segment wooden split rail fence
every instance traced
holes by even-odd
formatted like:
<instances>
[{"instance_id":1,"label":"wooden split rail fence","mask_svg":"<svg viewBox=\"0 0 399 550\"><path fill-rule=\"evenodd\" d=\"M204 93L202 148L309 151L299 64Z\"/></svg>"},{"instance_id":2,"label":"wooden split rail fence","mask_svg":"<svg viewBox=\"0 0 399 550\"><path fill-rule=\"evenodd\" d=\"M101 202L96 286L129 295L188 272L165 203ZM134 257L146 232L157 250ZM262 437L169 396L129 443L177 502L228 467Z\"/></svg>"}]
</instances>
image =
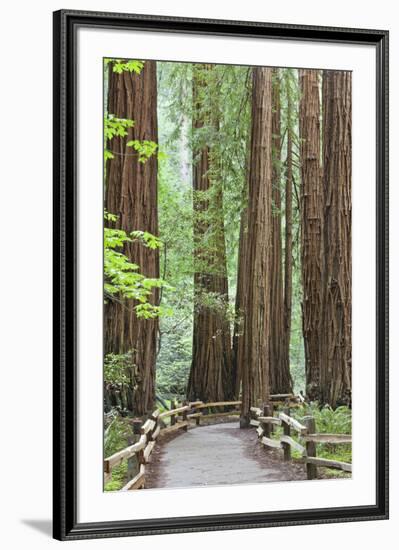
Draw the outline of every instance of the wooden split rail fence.
<instances>
[{"instance_id":1,"label":"wooden split rail fence","mask_svg":"<svg viewBox=\"0 0 399 550\"><path fill-rule=\"evenodd\" d=\"M161 412L157 409L151 415L142 425L141 420L133 421L133 428L137 441L125 448L115 453L104 460L104 483L111 479L113 468L120 465L123 461L134 462L133 469L135 473L134 477L127 482L122 491L139 489L144 488L146 465L151 461L151 454L154 448L157 438L180 429L187 431L190 421L194 421L199 426L202 418L211 418L230 415L241 415L237 407L241 406L241 401L229 401L204 403L200 401L195 401L177 407L172 404L172 409ZM208 412L213 408L233 408L229 411L217 412ZM166 424L169 418L169 425Z\"/></svg>"},{"instance_id":2,"label":"wooden split rail fence","mask_svg":"<svg viewBox=\"0 0 399 550\"><path fill-rule=\"evenodd\" d=\"M293 405L288 406L276 416L273 415L273 403L263 406L263 409L256 407L251 407L251 417L250 424L256 427L259 441L263 445L267 448L273 448L282 449L284 453L284 460L287 461L291 460L291 450L292 448L300 452L306 465L308 479L317 479L317 466L341 470L347 472L352 472L352 465L348 463L317 457L316 448L316 444L320 443L329 444L340 444L351 443L352 439L350 434L338 434L316 433L316 426L314 417L310 416L306 416L302 419L302 423L290 416L290 409ZM271 436L275 426L282 426L283 432L279 439L272 438ZM299 441L292 437L292 431L296 433Z\"/></svg>"},{"instance_id":3,"label":"wooden split rail fence","mask_svg":"<svg viewBox=\"0 0 399 550\"><path fill-rule=\"evenodd\" d=\"M256 427L260 442L266 447L284 449L284 460L291 460L291 447L301 452L307 467L307 479L313 479L317 477L317 466L333 468L351 472L351 464L316 457L316 443L351 443L351 436L344 434L316 434L315 422L313 417L304 417L305 426L290 416L290 408L300 407L303 397L290 394L279 394L270 396L270 404L262 408L252 407L250 424ZM113 469L127 459L130 470L134 475L121 490L124 491L144 488L146 465L150 462L152 453L158 437L182 429L186 432L192 420L198 427L202 419L226 416L240 415L241 401L230 401L203 403L201 400L176 406L172 404L171 410L160 412L157 408L144 423L139 419L133 421L133 429L136 439L134 443L110 456L104 460L104 479L105 483L111 479ZM270 437L275 426L282 426L284 431L279 440ZM287 406L284 410L274 417L274 407L283 403ZM291 437L291 429L299 435L301 443ZM210 412L216 408L231 409L226 411Z\"/></svg>"}]
</instances>

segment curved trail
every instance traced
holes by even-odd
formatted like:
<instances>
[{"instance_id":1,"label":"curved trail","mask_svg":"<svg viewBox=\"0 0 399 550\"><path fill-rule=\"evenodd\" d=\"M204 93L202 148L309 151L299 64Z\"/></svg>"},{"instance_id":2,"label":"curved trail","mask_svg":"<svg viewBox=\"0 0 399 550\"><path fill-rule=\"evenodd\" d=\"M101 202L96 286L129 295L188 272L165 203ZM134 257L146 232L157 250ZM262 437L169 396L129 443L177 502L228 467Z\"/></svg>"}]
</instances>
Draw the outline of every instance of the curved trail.
<instances>
[{"instance_id":1,"label":"curved trail","mask_svg":"<svg viewBox=\"0 0 399 550\"><path fill-rule=\"evenodd\" d=\"M159 451L153 455L153 461L146 484L148 488L201 486L243 484L306 479L303 466L291 463L283 463L279 451L267 451L258 443L255 431L251 429L241 429L236 422L210 425L192 429L179 435L174 439L161 445Z\"/></svg>"}]
</instances>

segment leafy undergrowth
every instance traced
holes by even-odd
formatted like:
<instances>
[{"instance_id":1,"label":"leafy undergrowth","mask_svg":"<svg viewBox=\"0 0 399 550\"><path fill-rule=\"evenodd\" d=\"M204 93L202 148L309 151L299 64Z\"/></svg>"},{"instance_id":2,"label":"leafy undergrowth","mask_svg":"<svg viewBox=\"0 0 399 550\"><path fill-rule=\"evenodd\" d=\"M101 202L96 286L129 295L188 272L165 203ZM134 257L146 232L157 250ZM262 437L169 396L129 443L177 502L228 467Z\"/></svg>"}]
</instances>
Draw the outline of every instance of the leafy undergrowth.
<instances>
[{"instance_id":1,"label":"leafy undergrowth","mask_svg":"<svg viewBox=\"0 0 399 550\"><path fill-rule=\"evenodd\" d=\"M291 409L291 416L301 422L305 416L313 416L315 419L317 433L341 434L351 434L351 429L352 419L351 410L345 406L341 406L333 410L329 405L320 408L316 402L309 404L305 404L301 407L296 409ZM348 463L352 463L352 448L351 444L344 443L336 444L316 444L316 453L317 457ZM351 476L350 473L338 470L334 470L327 468L323 468L323 473L324 477L331 477L335 478L340 477L346 478ZM274 431L271 437L278 440L283 433L283 427L274 427ZM297 450L291 448L291 457L298 460L302 459L302 454ZM303 445L303 441L293 429L291 429L291 437ZM276 410L275 415L279 414Z\"/></svg>"},{"instance_id":2,"label":"leafy undergrowth","mask_svg":"<svg viewBox=\"0 0 399 550\"><path fill-rule=\"evenodd\" d=\"M104 456L108 457L129 445L129 440L133 435L130 419L128 418L123 418L119 416L115 416L105 431L104 438ZM104 491L116 491L122 488L126 484L127 468L127 462L125 459L122 464L112 469L112 477L104 486Z\"/></svg>"},{"instance_id":3,"label":"leafy undergrowth","mask_svg":"<svg viewBox=\"0 0 399 550\"><path fill-rule=\"evenodd\" d=\"M113 468L112 473L112 478L105 484L104 491L118 491L126 484L127 470L127 461L123 461L119 466Z\"/></svg>"},{"instance_id":4,"label":"leafy undergrowth","mask_svg":"<svg viewBox=\"0 0 399 550\"><path fill-rule=\"evenodd\" d=\"M115 410L115 414L112 420L106 429L104 435L104 456L108 457L128 446L132 440L133 435L131 418L127 417L121 417ZM105 484L104 489L106 491L118 491L127 483L128 467L127 461L125 460L118 466L113 468L111 479ZM161 412L167 409L159 402L158 407ZM170 402L165 402L169 406L170 408ZM169 419L166 423L170 423Z\"/></svg>"}]
</instances>

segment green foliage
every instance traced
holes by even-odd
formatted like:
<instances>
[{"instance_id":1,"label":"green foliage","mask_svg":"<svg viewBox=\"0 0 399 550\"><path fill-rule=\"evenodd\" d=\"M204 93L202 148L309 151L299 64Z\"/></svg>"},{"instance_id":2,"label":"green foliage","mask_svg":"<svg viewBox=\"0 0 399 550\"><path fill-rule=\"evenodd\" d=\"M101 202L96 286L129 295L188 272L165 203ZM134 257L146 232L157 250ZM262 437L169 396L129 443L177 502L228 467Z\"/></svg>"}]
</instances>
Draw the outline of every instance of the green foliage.
<instances>
[{"instance_id":1,"label":"green foliage","mask_svg":"<svg viewBox=\"0 0 399 550\"><path fill-rule=\"evenodd\" d=\"M328 405L323 406L321 409L316 401L312 403L304 406L304 412L303 416L308 415L314 416L318 432L323 433L335 433L350 434L351 432L352 421L351 410L346 406L341 406L333 409Z\"/></svg>"},{"instance_id":2,"label":"green foliage","mask_svg":"<svg viewBox=\"0 0 399 550\"><path fill-rule=\"evenodd\" d=\"M114 158L114 154L110 151L106 149L104 149L104 162L106 163L107 160L112 159Z\"/></svg>"},{"instance_id":3,"label":"green foliage","mask_svg":"<svg viewBox=\"0 0 399 550\"><path fill-rule=\"evenodd\" d=\"M130 233L132 237L141 241L149 248L154 250L158 248L160 249L163 247L163 243L161 239L157 237L146 231L141 231L137 230Z\"/></svg>"},{"instance_id":4,"label":"green foliage","mask_svg":"<svg viewBox=\"0 0 399 550\"><path fill-rule=\"evenodd\" d=\"M104 454L106 458L126 447L129 443L129 439L133 434L131 426L128 419L119 417L115 412L115 415L105 431L104 438ZM126 482L127 468L127 461L124 461L118 466L112 469L112 479L105 484L105 491L113 491L120 490Z\"/></svg>"},{"instance_id":5,"label":"green foliage","mask_svg":"<svg viewBox=\"0 0 399 550\"><path fill-rule=\"evenodd\" d=\"M128 72L133 73L140 74L144 66L145 61L131 60L123 60L117 59L105 58L104 61L105 66L112 64L112 68L113 72L120 74L124 72Z\"/></svg>"},{"instance_id":6,"label":"green foliage","mask_svg":"<svg viewBox=\"0 0 399 550\"><path fill-rule=\"evenodd\" d=\"M116 136L124 137L128 134L127 129L134 126L134 120L118 118L111 114L107 114L104 117L104 133L105 139L109 140Z\"/></svg>"},{"instance_id":7,"label":"green foliage","mask_svg":"<svg viewBox=\"0 0 399 550\"><path fill-rule=\"evenodd\" d=\"M158 84L159 108L158 112L159 130L159 146L165 154L158 157L158 195L160 236L163 246L161 257L161 274L174 288L174 292L165 292L162 297L162 306L170 308L174 315L160 318L159 335L159 349L156 368L156 393L167 399L184 399L191 361L193 304L193 234L191 172L191 152L189 146L189 138L191 130L189 111L191 107L191 65L185 64L158 63Z\"/></svg>"},{"instance_id":8,"label":"green foliage","mask_svg":"<svg viewBox=\"0 0 399 550\"><path fill-rule=\"evenodd\" d=\"M185 398L186 388L189 372L191 360L192 337L188 330L180 332L179 327L174 330L170 330L172 326L169 320L168 326L166 320L162 318L162 323L164 332L163 337L163 342L157 363L157 376L156 380L157 388L157 393L168 399L176 399L181 400ZM168 327L170 332L166 334Z\"/></svg>"},{"instance_id":9,"label":"green foliage","mask_svg":"<svg viewBox=\"0 0 399 550\"><path fill-rule=\"evenodd\" d=\"M129 378L127 374L127 370L132 367L132 353L120 354L115 354L111 353L106 356L104 362L104 382L119 385L125 384L129 383Z\"/></svg>"},{"instance_id":10,"label":"green foliage","mask_svg":"<svg viewBox=\"0 0 399 550\"><path fill-rule=\"evenodd\" d=\"M203 308L210 310L224 317L232 323L236 320L236 316L235 307L233 303L229 303L226 299L226 297L216 292L210 292L206 290L199 288L196 292L195 297L195 301L194 305L195 309L199 311Z\"/></svg>"},{"instance_id":11,"label":"green foliage","mask_svg":"<svg viewBox=\"0 0 399 550\"><path fill-rule=\"evenodd\" d=\"M115 412L111 421L105 431L104 448L104 453L106 457L110 456L113 454L126 447L128 438L133 435L132 428L129 419L121 417Z\"/></svg>"},{"instance_id":12,"label":"green foliage","mask_svg":"<svg viewBox=\"0 0 399 550\"><path fill-rule=\"evenodd\" d=\"M231 300L234 301L234 293L236 281L237 259L241 214L246 205L247 163L247 148L250 126L250 96L251 88L250 81L251 69L247 67L216 65L210 69L195 68L195 77L206 81L206 86L201 87L197 105L198 116L209 121L201 128L194 129L192 137L192 147L195 152L206 144L210 149L211 168L208 175L216 186L210 193L217 193L219 185L223 189L223 216L228 266L229 283L231 290ZM221 212L210 209L208 213L210 225ZM207 232L205 248L212 242L212 236ZM217 233L214 238L218 238Z\"/></svg>"},{"instance_id":13,"label":"green foliage","mask_svg":"<svg viewBox=\"0 0 399 550\"><path fill-rule=\"evenodd\" d=\"M304 405L302 411L295 413L295 416L300 422L303 416L311 415L315 418L317 433L342 434L351 434L352 424L352 416L351 411L348 407L344 406L339 407L334 410L328 405L320 408L317 402ZM352 461L352 444L317 444L316 447L318 457L351 463ZM336 472L332 473L326 468L327 475L337 477Z\"/></svg>"},{"instance_id":14,"label":"green foliage","mask_svg":"<svg viewBox=\"0 0 399 550\"><path fill-rule=\"evenodd\" d=\"M238 240L241 212L244 205L243 188L246 183L246 161L249 126L249 67L215 66L210 70L199 65L172 63L158 63L158 97L159 145L166 154L166 158L160 159L158 176L159 224L161 238L165 245L161 268L165 273L165 277L176 290L172 293L165 293L162 301L173 309L173 316L160 320L160 350L157 360L157 391L163 395L183 398L191 362L193 311L205 307L224 315L233 325L236 280ZM230 295L228 300L219 294L193 288L194 272L221 274L221 267L213 259L218 248L222 228L225 232ZM213 184L207 192L192 192L192 168L198 157L198 150L208 145L212 169L208 174ZM206 87L201 88L196 106L197 112L205 121L202 128L193 128L193 72L198 79L206 81ZM193 242L193 223L199 223L207 227L200 242ZM223 210L212 208L216 195L223 191ZM193 213L193 204L209 203L206 210L198 208ZM193 248L202 249L194 260ZM218 119L218 129L214 123L214 119Z\"/></svg>"},{"instance_id":15,"label":"green foliage","mask_svg":"<svg viewBox=\"0 0 399 550\"><path fill-rule=\"evenodd\" d=\"M128 135L128 129L134 127L135 123L134 120L118 118L111 114L107 113L104 117L104 138L106 142L115 137L124 137ZM138 153L138 160L140 163L144 163L157 152L158 146L155 142L148 140L139 140L136 139L127 141L126 146L131 147ZM104 156L105 161L114 158L114 153L105 147Z\"/></svg>"},{"instance_id":16,"label":"green foliage","mask_svg":"<svg viewBox=\"0 0 399 550\"><path fill-rule=\"evenodd\" d=\"M131 140L127 142L127 146L131 147L138 152L138 158L139 162L144 163L153 155L154 155L158 147L158 146L155 142L148 140L138 141L140 140Z\"/></svg>"},{"instance_id":17,"label":"green foliage","mask_svg":"<svg viewBox=\"0 0 399 550\"><path fill-rule=\"evenodd\" d=\"M301 422L305 416L313 416L315 419L317 433L340 434L351 434L351 429L352 419L351 410L345 406L339 407L334 410L327 406L320 408L317 402L309 404L304 404L300 409L291 409L291 416ZM328 444L324 443L316 445L316 453L318 457L323 458L350 463L352 462L352 448L351 444ZM339 472L325 468L322 473L328 477L348 477L348 473ZM272 435L272 439L279 440L283 432L283 427L275 427ZM291 447L291 456L295 459L301 459L303 454ZM291 437L303 445L303 441L295 430L291 430Z\"/></svg>"},{"instance_id":18,"label":"green foliage","mask_svg":"<svg viewBox=\"0 0 399 550\"><path fill-rule=\"evenodd\" d=\"M146 277L139 272L139 266L131 262L125 254L119 250L126 244L136 239L146 246L154 250L162 245L161 240L147 232L138 231L132 232L132 238L123 230L104 227L104 293L108 299L119 299L123 298L132 299L138 302L134 307L137 317L147 319L159 317L170 313L168 308L150 303L150 299L155 288L174 289L162 279ZM107 221L115 222L118 217L105 211L104 216Z\"/></svg>"},{"instance_id":19,"label":"green foliage","mask_svg":"<svg viewBox=\"0 0 399 550\"><path fill-rule=\"evenodd\" d=\"M105 485L104 490L107 492L115 491L119 491L124 486L126 482L127 470L127 463L125 460L123 463L116 467L112 471L112 475L111 479Z\"/></svg>"},{"instance_id":20,"label":"green foliage","mask_svg":"<svg viewBox=\"0 0 399 550\"><path fill-rule=\"evenodd\" d=\"M124 119L118 118L111 114L106 113L104 117L104 142L106 143L110 140L116 136L123 137L128 135L128 129L134 127L134 121L129 119ZM104 161L114 158L114 153L105 147L104 150Z\"/></svg>"}]
</instances>

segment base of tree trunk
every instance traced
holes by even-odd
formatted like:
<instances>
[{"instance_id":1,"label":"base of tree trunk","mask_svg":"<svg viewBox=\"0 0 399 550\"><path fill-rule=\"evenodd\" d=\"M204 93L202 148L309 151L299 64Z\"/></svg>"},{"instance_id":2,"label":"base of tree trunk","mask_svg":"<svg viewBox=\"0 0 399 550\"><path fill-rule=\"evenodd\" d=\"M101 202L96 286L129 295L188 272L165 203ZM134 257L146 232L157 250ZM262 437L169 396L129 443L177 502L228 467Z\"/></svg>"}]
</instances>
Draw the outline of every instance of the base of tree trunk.
<instances>
[{"instance_id":1,"label":"base of tree trunk","mask_svg":"<svg viewBox=\"0 0 399 550\"><path fill-rule=\"evenodd\" d=\"M240 428L244 428L243 429L251 427L250 426L250 420L249 416L241 416L239 422Z\"/></svg>"}]
</instances>

